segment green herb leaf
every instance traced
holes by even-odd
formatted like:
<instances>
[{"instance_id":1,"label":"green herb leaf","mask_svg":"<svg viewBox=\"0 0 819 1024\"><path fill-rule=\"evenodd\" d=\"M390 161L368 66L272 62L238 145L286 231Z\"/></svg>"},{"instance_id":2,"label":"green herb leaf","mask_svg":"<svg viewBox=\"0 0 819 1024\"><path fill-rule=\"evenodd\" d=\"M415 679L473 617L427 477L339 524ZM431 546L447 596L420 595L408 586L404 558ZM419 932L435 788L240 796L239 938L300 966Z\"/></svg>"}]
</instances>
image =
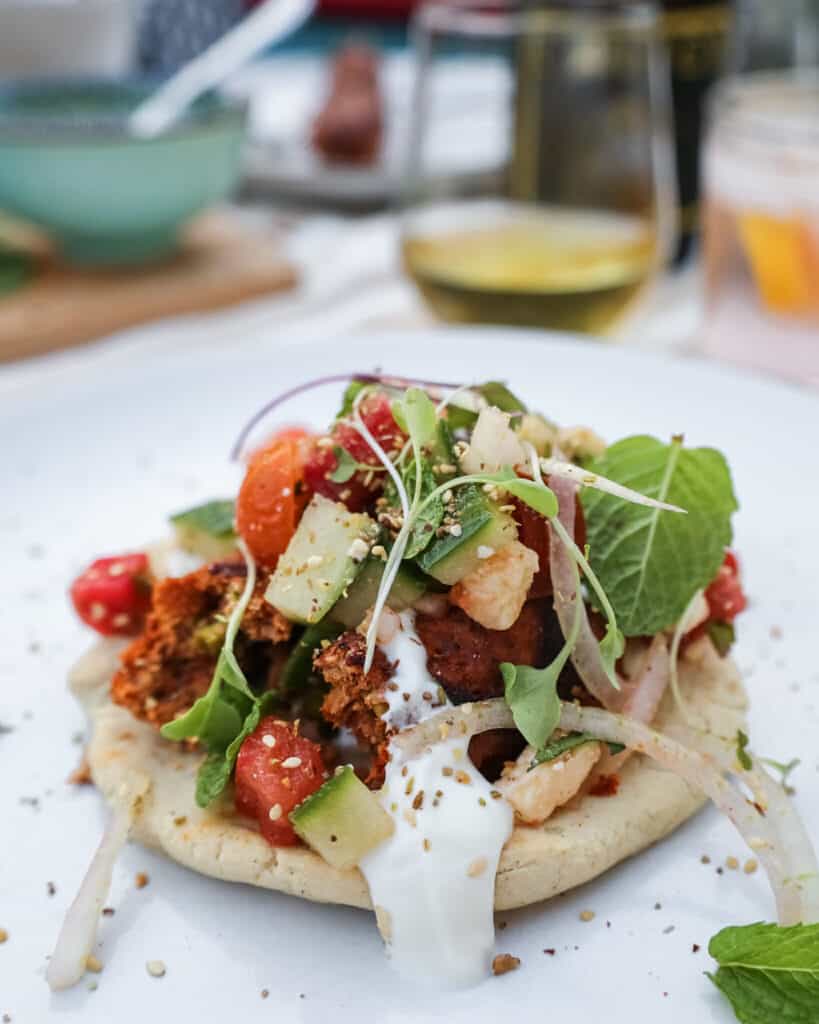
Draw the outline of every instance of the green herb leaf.
<instances>
[{"instance_id":1,"label":"green herb leaf","mask_svg":"<svg viewBox=\"0 0 819 1024\"><path fill-rule=\"evenodd\" d=\"M490 381L472 390L477 391L492 405L504 412L519 412L524 413L528 411L526 406L508 387L505 383L498 381Z\"/></svg>"},{"instance_id":2,"label":"green herb leaf","mask_svg":"<svg viewBox=\"0 0 819 1024\"><path fill-rule=\"evenodd\" d=\"M789 778L792 773L801 763L801 759L795 758L789 762L785 763L769 758L759 758L760 761L777 771L781 775L780 784L788 791Z\"/></svg>"},{"instance_id":3,"label":"green herb leaf","mask_svg":"<svg viewBox=\"0 0 819 1024\"><path fill-rule=\"evenodd\" d=\"M323 640L335 639L345 628L333 621L326 615L322 620L307 627L293 647L278 679L278 688L281 693L291 694L301 691L305 688L312 673L312 664L314 652L320 647Z\"/></svg>"},{"instance_id":4,"label":"green herb leaf","mask_svg":"<svg viewBox=\"0 0 819 1024\"><path fill-rule=\"evenodd\" d=\"M224 499L222 500L212 500L171 516L171 521L175 526L194 529L218 538L228 538L234 535L235 504L233 500Z\"/></svg>"},{"instance_id":5,"label":"green herb leaf","mask_svg":"<svg viewBox=\"0 0 819 1024\"><path fill-rule=\"evenodd\" d=\"M738 728L736 735L736 751L737 761L744 770L749 771L753 769L753 763L751 758L747 751L749 740L747 734Z\"/></svg>"},{"instance_id":6,"label":"green herb leaf","mask_svg":"<svg viewBox=\"0 0 819 1024\"><path fill-rule=\"evenodd\" d=\"M501 485L503 489L543 516L548 518L558 515L558 502L553 492L544 484L529 480L519 478L512 473L501 473L493 476ZM488 478L487 482L492 482L492 478Z\"/></svg>"},{"instance_id":7,"label":"green herb leaf","mask_svg":"<svg viewBox=\"0 0 819 1024\"><path fill-rule=\"evenodd\" d=\"M358 468L358 464L351 454L345 449L340 446L334 446L333 451L337 463L336 467L329 475L329 479L336 483L345 483L354 475Z\"/></svg>"},{"instance_id":8,"label":"green herb leaf","mask_svg":"<svg viewBox=\"0 0 819 1024\"><path fill-rule=\"evenodd\" d=\"M725 928L710 940L709 953L719 963L719 970L708 976L730 1001L738 1020L745 1024L772 1024L776 1022L791 1024L817 1024L819 1020L819 924L799 925L784 928L773 924L757 923L749 926Z\"/></svg>"},{"instance_id":9,"label":"green herb leaf","mask_svg":"<svg viewBox=\"0 0 819 1024\"><path fill-rule=\"evenodd\" d=\"M723 455L712 449L683 449L680 438L667 445L651 437L637 435L614 444L590 466L590 470L651 497L681 506L688 515L675 514L631 504L599 491L585 489L582 494L592 566L615 611L620 626L625 636L652 635L678 621L696 591L707 586L716 575L732 536L730 517L737 507L729 471Z\"/></svg>"},{"instance_id":10,"label":"green herb leaf","mask_svg":"<svg viewBox=\"0 0 819 1024\"><path fill-rule=\"evenodd\" d=\"M366 387L371 386L364 382L355 380L346 387L343 395L341 408L337 414L336 419L346 418L352 413L355 401L360 392Z\"/></svg>"},{"instance_id":11,"label":"green herb leaf","mask_svg":"<svg viewBox=\"0 0 819 1024\"><path fill-rule=\"evenodd\" d=\"M409 433L414 449L420 450L429 444L435 439L437 431L437 416L435 406L425 391L416 387L408 388L401 404L405 422L405 429Z\"/></svg>"},{"instance_id":12,"label":"green herb leaf","mask_svg":"<svg viewBox=\"0 0 819 1024\"><path fill-rule=\"evenodd\" d=\"M707 625L707 633L712 643L720 657L724 657L727 655L735 641L735 629L732 623L716 620L710 620Z\"/></svg>"},{"instance_id":13,"label":"green herb leaf","mask_svg":"<svg viewBox=\"0 0 819 1024\"><path fill-rule=\"evenodd\" d=\"M516 725L528 743L539 749L543 747L558 725L560 718L560 702L557 692L558 678L569 656L569 651L565 648L547 668L537 669L527 666L516 666L510 663L501 663L500 668L505 686L505 699L510 708Z\"/></svg>"},{"instance_id":14,"label":"green herb leaf","mask_svg":"<svg viewBox=\"0 0 819 1024\"><path fill-rule=\"evenodd\" d=\"M531 770L541 763L545 763L556 759L566 752L588 743L601 742L599 738L587 733L578 733L574 732L556 739L548 743L537 752L531 763L529 770ZM625 748L622 744L612 743L607 743L609 751L612 755L622 752Z\"/></svg>"}]
</instances>

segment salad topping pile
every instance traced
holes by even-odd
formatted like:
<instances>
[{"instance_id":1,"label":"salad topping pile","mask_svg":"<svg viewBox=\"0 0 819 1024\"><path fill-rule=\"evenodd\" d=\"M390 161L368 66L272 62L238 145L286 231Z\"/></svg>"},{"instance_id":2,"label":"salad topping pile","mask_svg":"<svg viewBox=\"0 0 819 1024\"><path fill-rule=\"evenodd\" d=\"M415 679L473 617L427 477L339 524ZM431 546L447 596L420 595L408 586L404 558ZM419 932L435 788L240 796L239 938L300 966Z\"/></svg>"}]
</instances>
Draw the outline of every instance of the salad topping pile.
<instances>
[{"instance_id":1,"label":"salad topping pile","mask_svg":"<svg viewBox=\"0 0 819 1024\"><path fill-rule=\"evenodd\" d=\"M815 856L794 810L748 748L747 736L715 736L687 704L677 678L678 662L699 647L726 656L745 600L732 541L731 517L737 507L727 463L718 451L637 435L608 446L588 428L562 428L527 408L503 383L464 386L363 375L348 380L338 415L324 435L289 426L252 451L247 438L274 409L325 378L280 396L250 422L236 448L247 467L236 500L219 499L172 517L177 543L202 563L187 576L168 577L148 552L100 559L76 580L70 592L80 618L103 636L132 635L112 684L111 697L172 741L202 753L195 798L201 807L231 802L275 847L304 843L337 869L359 867L367 879L382 934L399 969L416 976L469 984L482 978L492 960L494 880L501 852L514 827L538 826L580 792L615 793L624 762L635 751L653 758L702 789L734 822L769 873L782 926L819 920ZM672 737L650 727L669 689L687 726Z\"/></svg>"}]
</instances>

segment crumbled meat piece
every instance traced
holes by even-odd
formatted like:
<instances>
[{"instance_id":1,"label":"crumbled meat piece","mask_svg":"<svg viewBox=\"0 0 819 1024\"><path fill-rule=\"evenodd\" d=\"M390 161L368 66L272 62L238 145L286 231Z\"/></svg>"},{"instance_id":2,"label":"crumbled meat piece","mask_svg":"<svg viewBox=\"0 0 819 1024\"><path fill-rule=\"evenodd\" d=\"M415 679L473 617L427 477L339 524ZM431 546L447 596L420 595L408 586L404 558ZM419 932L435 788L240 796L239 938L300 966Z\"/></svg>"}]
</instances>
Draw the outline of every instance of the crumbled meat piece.
<instances>
[{"instance_id":1,"label":"crumbled meat piece","mask_svg":"<svg viewBox=\"0 0 819 1024\"><path fill-rule=\"evenodd\" d=\"M323 717L333 725L350 729L361 743L372 748L374 756L367 782L378 786L383 780L384 767L387 761L388 728L381 716L387 707L384 692L386 685L393 673L394 668L381 650L377 648L372 667L365 677L363 669L366 653L366 640L358 632L346 632L320 651L314 659L314 665L330 687L321 708Z\"/></svg>"},{"instance_id":2,"label":"crumbled meat piece","mask_svg":"<svg viewBox=\"0 0 819 1024\"><path fill-rule=\"evenodd\" d=\"M163 579L154 586L150 610L143 633L133 641L121 656L121 666L112 681L111 698L137 717L158 727L184 713L208 689L223 640L228 618L243 588L246 571L244 563L229 561L206 566L184 577ZM277 646L289 639L293 626L263 598L266 580L258 581L242 621L235 648L238 661L251 681L265 679Z\"/></svg>"},{"instance_id":3,"label":"crumbled meat piece","mask_svg":"<svg viewBox=\"0 0 819 1024\"><path fill-rule=\"evenodd\" d=\"M455 704L502 696L504 688L499 666L503 662L541 667L547 663L545 619L549 613L548 605L541 601L530 601L524 607L518 619L510 629L502 631L488 630L472 620L460 609L451 607L443 617L436 618L420 614L416 615L416 629L427 651L429 671L443 686L450 700Z\"/></svg>"}]
</instances>

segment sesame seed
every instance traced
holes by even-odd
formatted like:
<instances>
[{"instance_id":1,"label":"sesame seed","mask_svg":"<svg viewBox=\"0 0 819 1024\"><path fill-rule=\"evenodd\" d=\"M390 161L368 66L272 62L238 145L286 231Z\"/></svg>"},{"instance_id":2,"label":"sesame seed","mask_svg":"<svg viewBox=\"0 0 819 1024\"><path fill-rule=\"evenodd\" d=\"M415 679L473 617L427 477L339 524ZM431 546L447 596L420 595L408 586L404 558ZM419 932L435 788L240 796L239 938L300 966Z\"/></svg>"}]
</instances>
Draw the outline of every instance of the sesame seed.
<instances>
[{"instance_id":1,"label":"sesame seed","mask_svg":"<svg viewBox=\"0 0 819 1024\"><path fill-rule=\"evenodd\" d=\"M514 512L516 508L515 504L506 504L501 506L500 507L500 511L505 512Z\"/></svg>"},{"instance_id":2,"label":"sesame seed","mask_svg":"<svg viewBox=\"0 0 819 1024\"><path fill-rule=\"evenodd\" d=\"M449 532L452 536L457 538L462 535L462 527L458 522L449 527Z\"/></svg>"},{"instance_id":3,"label":"sesame seed","mask_svg":"<svg viewBox=\"0 0 819 1024\"><path fill-rule=\"evenodd\" d=\"M725 866L730 870L736 870L739 866L739 862L737 858L732 856L726 858Z\"/></svg>"},{"instance_id":4,"label":"sesame seed","mask_svg":"<svg viewBox=\"0 0 819 1024\"><path fill-rule=\"evenodd\" d=\"M583 922L591 922L595 917L595 913L590 910L583 910L579 915L579 919Z\"/></svg>"},{"instance_id":5,"label":"sesame seed","mask_svg":"<svg viewBox=\"0 0 819 1024\"><path fill-rule=\"evenodd\" d=\"M455 779L457 783L464 784L471 784L471 777L468 772L462 770L458 770L455 774Z\"/></svg>"},{"instance_id":6,"label":"sesame seed","mask_svg":"<svg viewBox=\"0 0 819 1024\"><path fill-rule=\"evenodd\" d=\"M126 569L125 565L121 562L114 562L108 569L108 575L111 577L117 577L122 575L125 573Z\"/></svg>"},{"instance_id":7,"label":"sesame seed","mask_svg":"<svg viewBox=\"0 0 819 1024\"><path fill-rule=\"evenodd\" d=\"M268 816L271 821L275 821L280 819L282 815L282 809L281 805L277 803L271 806L268 813Z\"/></svg>"},{"instance_id":8,"label":"sesame seed","mask_svg":"<svg viewBox=\"0 0 819 1024\"><path fill-rule=\"evenodd\" d=\"M755 873L758 868L758 863L756 859L752 858L746 861L743 868L745 874L749 875Z\"/></svg>"},{"instance_id":9,"label":"sesame seed","mask_svg":"<svg viewBox=\"0 0 819 1024\"><path fill-rule=\"evenodd\" d=\"M473 705L470 701L461 705L461 710L463 714L468 716L472 713L473 709Z\"/></svg>"},{"instance_id":10,"label":"sesame seed","mask_svg":"<svg viewBox=\"0 0 819 1024\"><path fill-rule=\"evenodd\" d=\"M710 856L703 854L700 859L701 863L705 865L710 864L711 860Z\"/></svg>"},{"instance_id":11,"label":"sesame seed","mask_svg":"<svg viewBox=\"0 0 819 1024\"><path fill-rule=\"evenodd\" d=\"M150 880L148 874L144 872L138 872L135 877L135 882L136 888L141 889L145 888L149 883Z\"/></svg>"},{"instance_id":12,"label":"sesame seed","mask_svg":"<svg viewBox=\"0 0 819 1024\"><path fill-rule=\"evenodd\" d=\"M164 976L166 972L166 967L163 961L159 960L151 960L146 963L146 970L151 977L160 978Z\"/></svg>"},{"instance_id":13,"label":"sesame seed","mask_svg":"<svg viewBox=\"0 0 819 1024\"><path fill-rule=\"evenodd\" d=\"M311 568L315 568L321 565L324 561L324 557L320 555L312 555L307 558L306 562L307 566Z\"/></svg>"},{"instance_id":14,"label":"sesame seed","mask_svg":"<svg viewBox=\"0 0 819 1024\"><path fill-rule=\"evenodd\" d=\"M424 797L424 790L419 790L416 795L413 801L412 806L414 810L419 810L422 808Z\"/></svg>"},{"instance_id":15,"label":"sesame seed","mask_svg":"<svg viewBox=\"0 0 819 1024\"><path fill-rule=\"evenodd\" d=\"M106 613L106 608L101 602L92 602L90 609L90 618L94 621L99 621L105 617Z\"/></svg>"},{"instance_id":16,"label":"sesame seed","mask_svg":"<svg viewBox=\"0 0 819 1024\"><path fill-rule=\"evenodd\" d=\"M113 617L112 624L117 627L124 627L129 625L131 621L130 615L126 613L119 613Z\"/></svg>"},{"instance_id":17,"label":"sesame seed","mask_svg":"<svg viewBox=\"0 0 819 1024\"><path fill-rule=\"evenodd\" d=\"M478 857L471 862L467 870L467 875L472 878L478 878L483 874L487 866L487 860L483 857Z\"/></svg>"},{"instance_id":18,"label":"sesame seed","mask_svg":"<svg viewBox=\"0 0 819 1024\"><path fill-rule=\"evenodd\" d=\"M87 970L93 973L100 973L104 967L102 963L95 955L91 954L86 958L85 966Z\"/></svg>"},{"instance_id":19,"label":"sesame seed","mask_svg":"<svg viewBox=\"0 0 819 1024\"><path fill-rule=\"evenodd\" d=\"M445 740L449 737L450 727L448 723L441 723L439 726L439 733L441 740Z\"/></svg>"},{"instance_id":20,"label":"sesame seed","mask_svg":"<svg viewBox=\"0 0 819 1024\"><path fill-rule=\"evenodd\" d=\"M269 748L273 748L276 743L276 739L272 735L266 734L262 736L262 742L265 746Z\"/></svg>"},{"instance_id":21,"label":"sesame seed","mask_svg":"<svg viewBox=\"0 0 819 1024\"><path fill-rule=\"evenodd\" d=\"M443 775L447 777L451 777L454 773L454 769L450 766L443 766L441 770Z\"/></svg>"},{"instance_id":22,"label":"sesame seed","mask_svg":"<svg viewBox=\"0 0 819 1024\"><path fill-rule=\"evenodd\" d=\"M301 766L302 762L301 758L297 756L291 756L282 761L282 767L286 769L296 768Z\"/></svg>"},{"instance_id":23,"label":"sesame seed","mask_svg":"<svg viewBox=\"0 0 819 1024\"><path fill-rule=\"evenodd\" d=\"M490 793L491 798L497 800L502 798L502 793L494 788Z\"/></svg>"},{"instance_id":24,"label":"sesame seed","mask_svg":"<svg viewBox=\"0 0 819 1024\"><path fill-rule=\"evenodd\" d=\"M486 801L483 797L479 797L478 800L479 805L484 807L488 806Z\"/></svg>"},{"instance_id":25,"label":"sesame seed","mask_svg":"<svg viewBox=\"0 0 819 1024\"><path fill-rule=\"evenodd\" d=\"M423 843L423 848L425 852L429 852L431 848L431 843L429 839L428 838L424 838Z\"/></svg>"},{"instance_id":26,"label":"sesame seed","mask_svg":"<svg viewBox=\"0 0 819 1024\"><path fill-rule=\"evenodd\" d=\"M410 795L413 790L415 782L414 776L410 777L406 784L405 789L405 795Z\"/></svg>"},{"instance_id":27,"label":"sesame seed","mask_svg":"<svg viewBox=\"0 0 819 1024\"><path fill-rule=\"evenodd\" d=\"M411 809L406 809L403 814L404 819L412 828L416 827L417 821L415 811Z\"/></svg>"},{"instance_id":28,"label":"sesame seed","mask_svg":"<svg viewBox=\"0 0 819 1024\"><path fill-rule=\"evenodd\" d=\"M485 545L479 545L476 552L478 559L483 560L489 559L495 554L495 550L493 547Z\"/></svg>"},{"instance_id":29,"label":"sesame seed","mask_svg":"<svg viewBox=\"0 0 819 1024\"><path fill-rule=\"evenodd\" d=\"M387 553L385 548L381 545L375 545L372 549L372 554L377 557L381 558L383 560L387 560Z\"/></svg>"}]
</instances>

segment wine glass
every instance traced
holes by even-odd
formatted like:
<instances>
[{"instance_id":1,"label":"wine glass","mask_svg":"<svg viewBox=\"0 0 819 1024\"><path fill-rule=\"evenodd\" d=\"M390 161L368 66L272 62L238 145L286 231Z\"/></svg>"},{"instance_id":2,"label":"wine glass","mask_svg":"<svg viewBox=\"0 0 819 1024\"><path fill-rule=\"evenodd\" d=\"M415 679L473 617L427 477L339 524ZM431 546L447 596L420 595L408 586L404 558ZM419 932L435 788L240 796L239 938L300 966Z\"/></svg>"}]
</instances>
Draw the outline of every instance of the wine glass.
<instances>
[{"instance_id":1,"label":"wine glass","mask_svg":"<svg viewBox=\"0 0 819 1024\"><path fill-rule=\"evenodd\" d=\"M404 265L432 309L445 320L518 324L600 333L609 330L667 261L676 238L676 195L667 61L654 8L644 4L602 9L533 8L515 0L431 0L418 9L412 26L416 55L416 81L409 128L409 149L403 195L402 250Z\"/></svg>"}]
</instances>

